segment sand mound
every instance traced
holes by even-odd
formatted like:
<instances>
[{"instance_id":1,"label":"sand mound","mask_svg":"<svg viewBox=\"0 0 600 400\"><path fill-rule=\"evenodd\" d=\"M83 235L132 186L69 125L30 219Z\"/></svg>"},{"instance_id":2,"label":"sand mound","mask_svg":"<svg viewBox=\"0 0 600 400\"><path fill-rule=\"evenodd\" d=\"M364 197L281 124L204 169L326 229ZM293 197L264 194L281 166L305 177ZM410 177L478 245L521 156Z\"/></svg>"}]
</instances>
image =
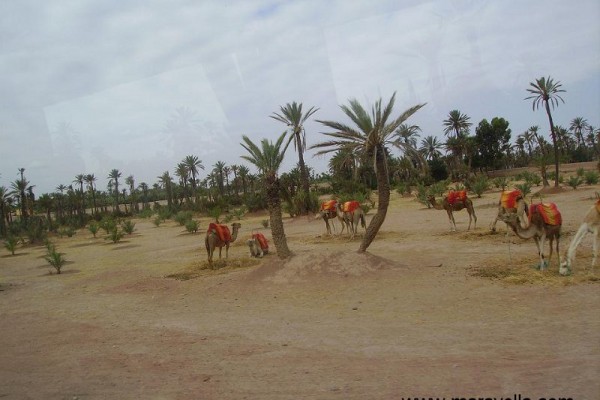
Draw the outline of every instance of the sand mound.
<instances>
[{"instance_id":1,"label":"sand mound","mask_svg":"<svg viewBox=\"0 0 600 400\"><path fill-rule=\"evenodd\" d=\"M376 255L365 253L360 254L354 251L349 252L334 252L327 254L299 253L287 260L281 260L273 257L252 273L251 278L277 283L285 283L306 281L314 277L321 279L324 275L346 277L354 277L372 273L385 269L398 268L407 266Z\"/></svg>"}]
</instances>

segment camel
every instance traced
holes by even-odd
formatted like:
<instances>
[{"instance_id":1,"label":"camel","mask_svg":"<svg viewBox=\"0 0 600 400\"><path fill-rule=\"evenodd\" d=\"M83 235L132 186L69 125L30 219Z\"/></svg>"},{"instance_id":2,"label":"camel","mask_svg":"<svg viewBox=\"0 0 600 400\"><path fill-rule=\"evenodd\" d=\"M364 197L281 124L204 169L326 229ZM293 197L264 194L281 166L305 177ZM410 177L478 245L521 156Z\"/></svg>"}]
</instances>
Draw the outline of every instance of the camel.
<instances>
[{"instance_id":1,"label":"camel","mask_svg":"<svg viewBox=\"0 0 600 400\"><path fill-rule=\"evenodd\" d=\"M229 228L225 225L221 225L210 223L205 239L205 244L208 255L208 259L209 263L212 263L214 250L218 247L219 249L219 259L222 255L221 253L224 246L226 249L226 258L228 258L228 250L231 243L235 242L241 225L240 223L233 223L232 226L233 233L229 236ZM222 236L216 231L218 230L226 231Z\"/></svg>"},{"instance_id":2,"label":"camel","mask_svg":"<svg viewBox=\"0 0 600 400\"><path fill-rule=\"evenodd\" d=\"M587 233L592 233L593 237L593 255L591 267L594 268L597 259L598 241L598 237L600 230L600 200L598 200L589 210L585 216L577 232L571 242L568 249L566 258L560 263L559 272L562 275L570 275L572 264L575 258L576 250L578 246Z\"/></svg>"},{"instance_id":3,"label":"camel","mask_svg":"<svg viewBox=\"0 0 600 400\"><path fill-rule=\"evenodd\" d=\"M450 201L449 197L452 192L449 195L445 196L441 203L438 203L433 195L428 195L428 200L433 207L438 210L446 210L449 219L451 231L456 231L456 227L455 220L453 214L454 211L459 211L463 209L466 209L469 215L469 223L468 230L470 230L472 220L474 219L474 230L476 227L477 217L476 217L472 201L467 197L465 192L463 199L458 198L454 201Z\"/></svg>"},{"instance_id":4,"label":"camel","mask_svg":"<svg viewBox=\"0 0 600 400\"><path fill-rule=\"evenodd\" d=\"M252 235L251 239L248 239L246 242L249 248L251 257L261 258L269 252L268 243L264 235L260 233L257 233Z\"/></svg>"},{"instance_id":5,"label":"camel","mask_svg":"<svg viewBox=\"0 0 600 400\"><path fill-rule=\"evenodd\" d=\"M358 231L358 225L360 221L362 227L366 229L365 213L357 201L352 201L341 204L340 202L336 203L336 208L337 214L342 216L342 232L343 230L344 224L347 228L347 230L350 234L350 238L353 239ZM344 209L349 211L343 211Z\"/></svg>"},{"instance_id":6,"label":"camel","mask_svg":"<svg viewBox=\"0 0 600 400\"><path fill-rule=\"evenodd\" d=\"M501 215L508 212L511 213L516 213L519 221L523 226L523 222L525 222L525 227L527 220L525 216L528 215L528 207L522 194L519 190L515 190L511 191L503 191L498 204L498 213L494 220L490 226L490 230L495 233L496 229L496 225L497 221L501 220ZM507 229L507 237L509 231Z\"/></svg>"},{"instance_id":7,"label":"camel","mask_svg":"<svg viewBox=\"0 0 600 400\"><path fill-rule=\"evenodd\" d=\"M559 244L562 222L562 218L554 203L549 203L541 204L542 203L530 206L529 226L526 229L521 226L516 213L507 212L501 215L501 219L513 230L518 237L525 240L533 238L535 241L540 259L540 269L542 270L547 266L551 260L553 251L553 242L556 238L556 250L558 259L560 263ZM548 262L545 261L543 251L546 238L550 240L550 249ZM544 210L546 207L555 209L556 216L552 217L545 216L546 212Z\"/></svg>"},{"instance_id":8,"label":"camel","mask_svg":"<svg viewBox=\"0 0 600 400\"><path fill-rule=\"evenodd\" d=\"M314 219L323 219L326 225L326 230L328 235L332 235L331 226L333 226L334 233L336 229L335 225L332 221L330 226L329 220L333 220L338 219L341 225L340 236L343 232L345 225L342 214L338 212L337 206L338 202L334 200L330 200L330 201L322 203L321 209Z\"/></svg>"}]
</instances>

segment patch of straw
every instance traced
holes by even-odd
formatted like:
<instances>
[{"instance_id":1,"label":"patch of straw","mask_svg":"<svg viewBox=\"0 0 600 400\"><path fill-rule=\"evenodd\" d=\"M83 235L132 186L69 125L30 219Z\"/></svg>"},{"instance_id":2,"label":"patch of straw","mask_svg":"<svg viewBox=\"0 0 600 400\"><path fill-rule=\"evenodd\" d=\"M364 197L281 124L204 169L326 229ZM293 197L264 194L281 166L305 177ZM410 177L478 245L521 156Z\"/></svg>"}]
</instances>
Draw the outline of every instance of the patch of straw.
<instances>
[{"instance_id":1,"label":"patch of straw","mask_svg":"<svg viewBox=\"0 0 600 400\"><path fill-rule=\"evenodd\" d=\"M167 275L165 277L183 281L193 279L204 276L223 274L229 273L240 269L249 268L258 265L261 261L257 259L246 257L241 258L231 259L219 259L213 260L212 264L206 260L200 261L196 261L187 266L184 271Z\"/></svg>"}]
</instances>

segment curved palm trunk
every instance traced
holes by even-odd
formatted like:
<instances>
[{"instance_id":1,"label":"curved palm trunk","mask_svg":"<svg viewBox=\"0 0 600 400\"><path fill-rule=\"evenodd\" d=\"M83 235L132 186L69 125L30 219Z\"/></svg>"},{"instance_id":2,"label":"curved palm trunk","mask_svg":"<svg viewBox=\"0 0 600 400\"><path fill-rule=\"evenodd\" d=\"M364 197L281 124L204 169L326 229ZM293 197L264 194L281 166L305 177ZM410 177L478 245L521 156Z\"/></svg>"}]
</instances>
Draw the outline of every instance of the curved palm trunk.
<instances>
[{"instance_id":1,"label":"curved palm trunk","mask_svg":"<svg viewBox=\"0 0 600 400\"><path fill-rule=\"evenodd\" d=\"M384 151L383 147L380 147L377 152L376 159L376 171L378 191L378 205L377 212L368 225L365 235L360 245L358 252L361 253L365 252L374 239L380 228L385 220L389 204L390 196L390 186L388 178L388 172L387 165L384 158Z\"/></svg>"},{"instance_id":2,"label":"curved palm trunk","mask_svg":"<svg viewBox=\"0 0 600 400\"><path fill-rule=\"evenodd\" d=\"M279 180L274 174L266 177L267 204L269 209L271 230L273 241L275 245L278 257L282 259L289 258L292 254L288 247L283 225L280 195L280 185Z\"/></svg>"},{"instance_id":3,"label":"curved palm trunk","mask_svg":"<svg viewBox=\"0 0 600 400\"><path fill-rule=\"evenodd\" d=\"M550 125L551 130L551 134L553 142L555 162L555 187L559 187L559 167L558 148L556 135L550 110L549 106L548 101L545 101L545 107L548 117Z\"/></svg>"}]
</instances>

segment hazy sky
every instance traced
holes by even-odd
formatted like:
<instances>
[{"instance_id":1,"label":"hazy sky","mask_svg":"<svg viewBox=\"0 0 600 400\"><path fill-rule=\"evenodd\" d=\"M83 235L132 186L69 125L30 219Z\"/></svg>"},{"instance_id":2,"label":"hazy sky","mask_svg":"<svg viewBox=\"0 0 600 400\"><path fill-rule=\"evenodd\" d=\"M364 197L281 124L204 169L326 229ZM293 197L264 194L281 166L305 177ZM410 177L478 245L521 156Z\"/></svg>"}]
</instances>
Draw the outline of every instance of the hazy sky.
<instances>
[{"instance_id":1,"label":"hazy sky","mask_svg":"<svg viewBox=\"0 0 600 400\"><path fill-rule=\"evenodd\" d=\"M0 4L0 185L9 187L21 166L37 194L53 191L58 184L70 184L78 173L95 173L98 188L105 190L109 171L115 168L150 185L165 171L173 173L178 162L188 155L198 155L208 172L219 159L229 164L243 164L241 138L244 133L257 142L264 138L275 139L286 127L268 116L293 100L320 109L313 118L346 121L338 106L352 97L369 106L380 97L386 100L397 91L396 115L419 102L428 104L408 121L422 128L421 138L432 134L444 141L443 121L454 108L470 116L474 127L484 118L502 117L509 121L513 139L532 125L539 125L547 136L548 126L544 111L533 111L526 89L534 79L547 75L563 83L565 103L554 110L555 124L568 127L573 117L584 117L593 125L600 128L600 2L596 0L561 1L541 0L452 1L374 0L215 1L3 0ZM323 141L325 128L312 120L306 125L308 145ZM318 173L327 169L327 158L313 158L310 152L306 160ZM282 173L296 165L297 156L290 147Z\"/></svg>"}]
</instances>

